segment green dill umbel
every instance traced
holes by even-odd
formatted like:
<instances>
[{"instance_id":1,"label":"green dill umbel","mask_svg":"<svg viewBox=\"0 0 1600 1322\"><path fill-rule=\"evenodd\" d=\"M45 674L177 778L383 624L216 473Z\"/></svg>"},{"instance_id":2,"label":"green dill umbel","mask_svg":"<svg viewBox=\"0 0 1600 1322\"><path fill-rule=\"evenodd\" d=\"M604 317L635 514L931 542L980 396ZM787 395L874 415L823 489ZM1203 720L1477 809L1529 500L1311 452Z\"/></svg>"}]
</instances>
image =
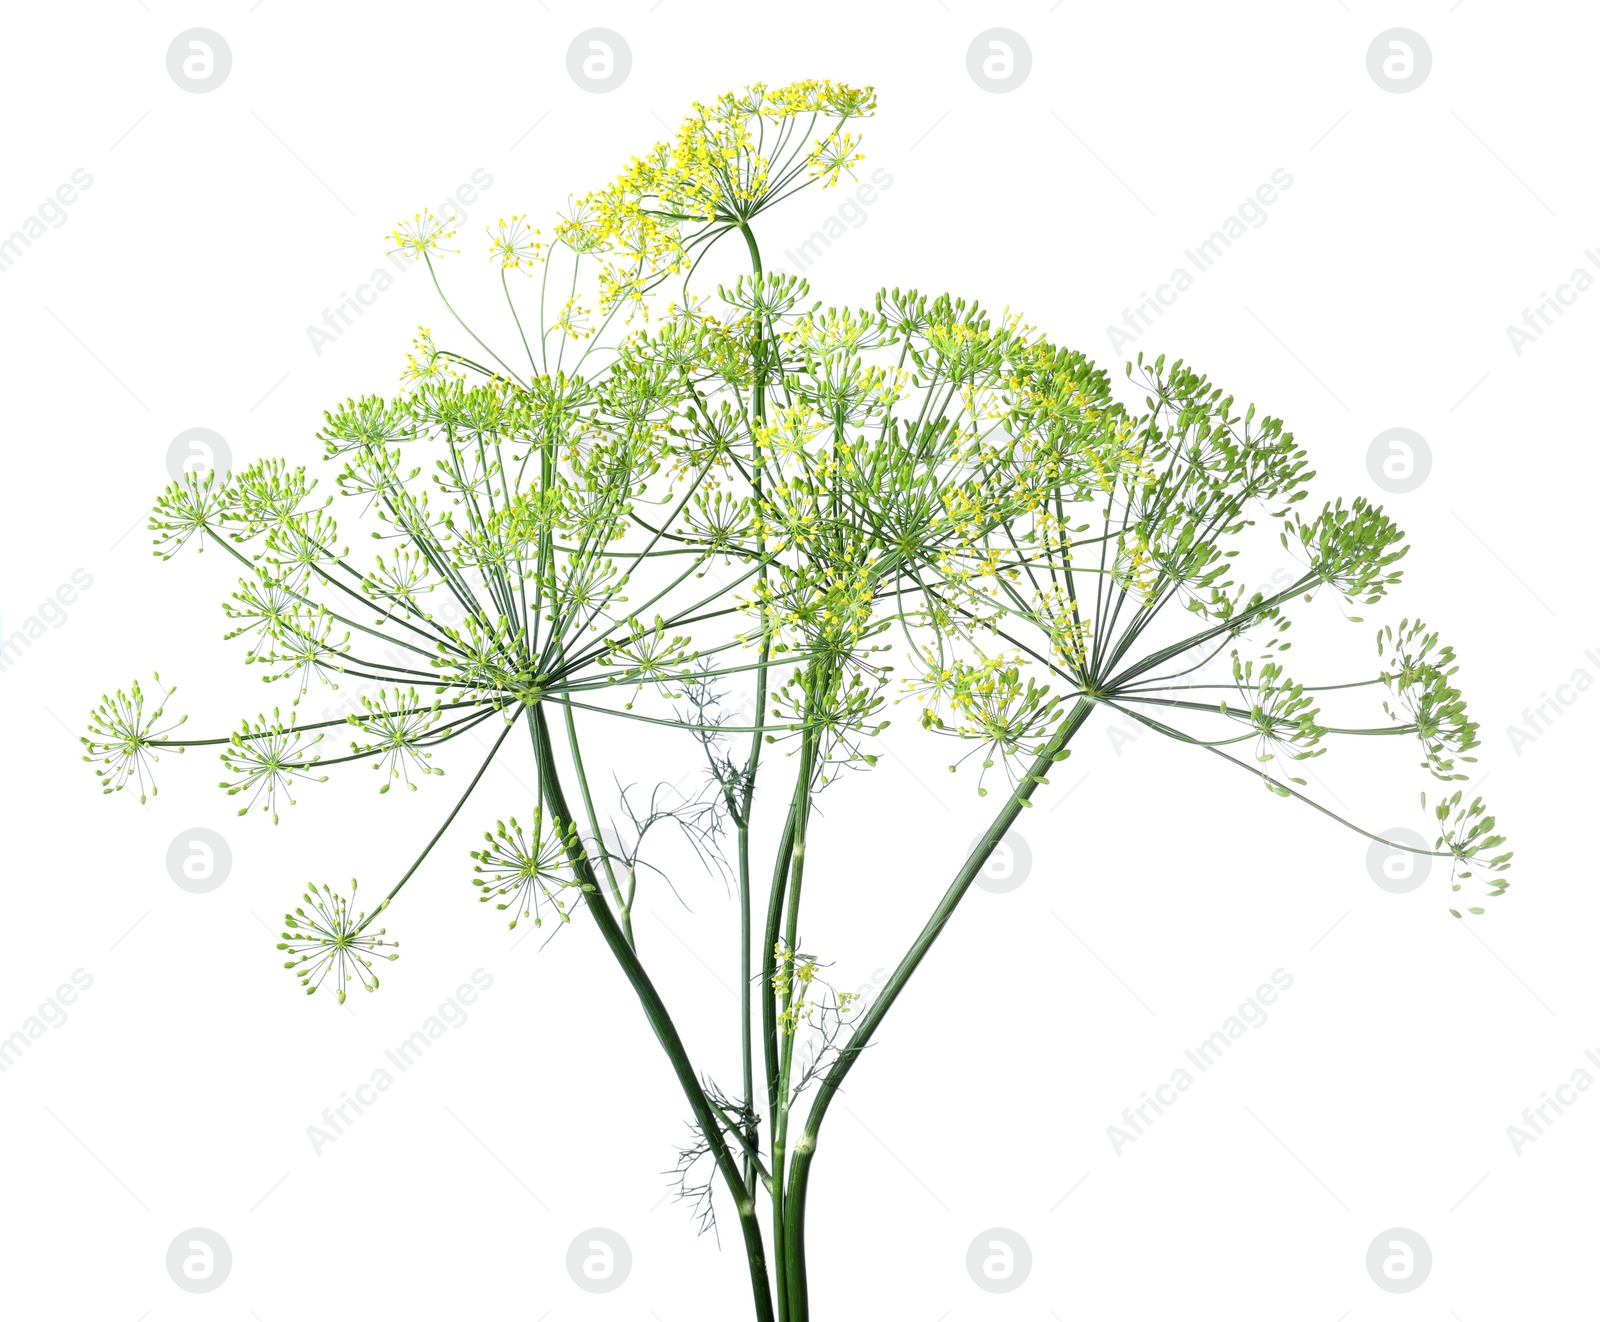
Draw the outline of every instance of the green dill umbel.
<instances>
[{"instance_id":1,"label":"green dill umbel","mask_svg":"<svg viewBox=\"0 0 1600 1322\"><path fill-rule=\"evenodd\" d=\"M885 288L864 309L824 306L800 278L764 269L757 235L764 213L806 187L836 187L860 158L855 123L875 110L873 91L812 81L721 96L601 190L573 201L546 238L516 215L487 235L506 314L498 332L459 319L439 278L452 233L425 212L395 230L394 244L427 266L453 330L419 332L396 396L349 399L324 415L325 478L272 458L227 475L189 473L159 496L151 521L158 555L212 551L237 575L226 634L282 697L211 737L185 738L161 681L104 698L83 742L106 790L149 792L163 753L214 748L240 810L280 815L332 774L377 774L379 791L426 792L435 806L414 861L369 913L318 880L286 919L281 949L306 990L378 987L374 964L398 957L381 921L464 808L483 843L455 868L508 923L592 921L637 997L687 1098L695 1133L678 1162L681 1187L709 1221L722 1194L737 1216L757 1319L808 1320L807 1191L830 1103L994 849L1090 719L1106 712L1167 736L1192 755L1380 840L1323 803L1296 770L1343 738L1400 737L1447 792L1434 801L1435 855L1452 859L1451 893L1501 894L1510 856L1481 802L1453 789L1478 742L1455 681L1456 654L1414 618L1381 628L1374 671L1328 683L1323 662L1289 655L1293 612L1379 608L1401 581L1403 532L1364 498L1312 504L1310 458L1287 430L1180 361L1137 359L1123 400L1108 373L1023 322L961 298ZM802 921L807 893L838 882L808 865L823 794L871 795L879 739L896 711L915 714L909 751L965 777L995 811L909 948L869 1004L832 987ZM632 919L640 887L663 883L645 852L664 830L734 882L740 914L739 1079L716 1082L694 1065L638 946ZM704 792L622 793L623 833L598 802L586 755L617 750L640 725L679 740L681 773L697 773ZM484 775L512 739L531 750L538 778L530 803L477 803ZM1266 529L1298 566L1280 591L1250 591L1240 562ZM298 719L309 686L362 684L357 708L341 719ZM706 291L694 272L725 237L749 269ZM443 774L436 750L482 727L464 785Z\"/></svg>"}]
</instances>

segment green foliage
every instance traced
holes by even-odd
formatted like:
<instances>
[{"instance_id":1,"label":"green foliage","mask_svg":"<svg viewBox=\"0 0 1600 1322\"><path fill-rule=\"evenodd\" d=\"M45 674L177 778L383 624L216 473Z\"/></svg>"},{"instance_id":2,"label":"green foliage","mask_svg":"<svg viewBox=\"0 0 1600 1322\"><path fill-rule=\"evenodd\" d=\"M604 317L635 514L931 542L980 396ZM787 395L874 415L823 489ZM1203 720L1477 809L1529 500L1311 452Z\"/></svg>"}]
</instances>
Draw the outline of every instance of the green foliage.
<instances>
[{"instance_id":1,"label":"green foliage","mask_svg":"<svg viewBox=\"0 0 1600 1322\"><path fill-rule=\"evenodd\" d=\"M1379 676L1314 688L1285 674L1292 606L1379 607L1400 583L1405 536L1380 506L1336 497L1310 514L1310 458L1280 420L1246 406L1181 359L1128 363L1129 402L1088 357L966 297L883 288L863 308L825 306L799 277L764 270L752 222L810 183L834 184L860 159L851 125L874 110L872 90L812 81L721 96L606 186L577 199L546 241L518 215L489 230L507 315L501 351L462 321L443 341L421 328L393 396L358 395L328 410L318 433L333 478L325 487L290 461L263 458L232 476L187 474L159 496L150 522L158 556L218 547L241 574L224 612L248 664L294 689L289 702L214 739L184 739L136 684L95 708L84 744L107 793L136 783L143 802L160 751L214 744L229 775L222 788L277 818L300 783L361 760L380 772L379 793L441 774L436 750L483 726L496 737L443 823L371 916L314 884L280 944L305 988L378 985L371 960L397 957L371 924L427 859L515 730L526 729L537 770L525 829L509 816L472 852L474 886L516 925L549 904L563 927L582 905L631 980L694 1108L697 1137L683 1168L709 1156L734 1194L753 1265L761 1259L752 1210L757 1175L775 1196L774 1235L801 1234L782 1215L783 1179L805 1181L814 1126L785 1168L784 1134L801 1093L816 1084L815 1121L983 861L975 855L870 1011L820 982L816 960L794 953L816 797L846 774L866 774L901 703L920 710L910 725L966 746L951 764L984 796L1003 783L993 843L1093 711L1115 712L1344 822L1289 771L1347 736L1416 736L1431 777L1458 781L1478 739L1457 689L1455 653L1417 621L1381 629ZM703 863L731 824L745 929L750 929L756 803L788 808L773 863L766 939L745 944L744 1086L733 1096L695 1074L636 952L630 918L647 826L673 820ZM650 810L630 851L607 848L584 762L579 716L681 731L709 772L706 796ZM1435 854L1452 859L1452 893L1475 874L1498 896L1510 856L1481 800L1437 802ZM435 280L451 231L423 212L394 233ZM703 294L691 278L722 238L736 236L752 268ZM311 685L355 685L346 716L301 724L297 707ZM770 1145L761 1153L750 1024L762 1001ZM1275 540L1301 567L1280 592L1252 590L1266 575L1252 557ZM1377 698L1389 725L1335 724L1321 706L1337 689L1341 703ZM754 797L777 752L794 787L774 801ZM351 735L350 753L323 757L317 746L333 726ZM509 272L538 277L536 307L512 294ZM802 1029L821 1035L810 1062L793 1060ZM806 1322L790 1281L791 1322Z\"/></svg>"},{"instance_id":2,"label":"green foliage","mask_svg":"<svg viewBox=\"0 0 1600 1322\"><path fill-rule=\"evenodd\" d=\"M758 266L702 299L688 285L693 263L735 230L756 253L749 223L809 177L837 179L855 157L849 122L873 110L871 93L812 82L729 95L691 115L680 135L577 204L546 243L517 216L490 233L502 270L543 271L538 316L523 316L505 287L526 368L517 371L473 330L461 352L420 331L397 395L353 397L327 412L320 433L347 523L374 546L364 563L345 546L328 496L302 466L264 458L231 477L187 475L161 495L151 522L159 555L218 545L245 570L225 612L249 663L299 688L361 680L349 757L319 758L321 728L263 716L221 741L228 789L277 816L295 782L359 759L415 790L441 744L487 721L504 726L538 707L606 713L704 732L714 712L683 719L670 703L713 681L758 689L758 737L806 751L815 791L849 767L869 768L898 703L915 701L923 729L967 743L982 795L996 770L1014 785L1079 700L1112 707L1189 745L1229 759L1230 744L1253 743L1252 771L1276 794L1303 799L1304 780L1274 769L1326 753L1331 731L1312 691L1283 674L1290 605L1327 589L1352 606L1375 607L1399 583L1406 544L1393 519L1361 497L1302 513L1314 473L1293 434L1179 359L1129 363L1142 408L1118 400L1108 373L1006 312L951 295L885 288L863 309L821 305L803 280ZM1432 776L1458 780L1477 738L1454 683L1455 653L1411 621L1379 634L1389 733L1414 733ZM158 736L136 693L101 708L90 747L110 788L147 777L155 750L183 743ZM1284 592L1251 592L1239 565L1264 521L1304 567ZM433 270L449 233L424 214L396 230L396 243ZM1205 700L1206 672L1227 651L1233 701ZM604 315L581 317L587 268ZM1210 717L1242 727L1213 736L1189 727ZM683 285L664 309L650 297L672 276ZM646 328L621 330L617 314L648 313Z\"/></svg>"}]
</instances>

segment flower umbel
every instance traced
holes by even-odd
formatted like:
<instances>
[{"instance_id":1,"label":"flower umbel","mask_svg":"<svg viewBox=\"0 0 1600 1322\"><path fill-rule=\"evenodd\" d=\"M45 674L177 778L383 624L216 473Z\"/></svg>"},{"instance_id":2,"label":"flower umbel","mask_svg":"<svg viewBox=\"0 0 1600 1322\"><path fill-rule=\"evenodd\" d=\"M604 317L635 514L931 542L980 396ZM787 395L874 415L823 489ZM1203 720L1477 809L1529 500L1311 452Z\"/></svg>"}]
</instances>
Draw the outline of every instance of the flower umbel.
<instances>
[{"instance_id":1,"label":"flower umbel","mask_svg":"<svg viewBox=\"0 0 1600 1322\"><path fill-rule=\"evenodd\" d=\"M545 245L535 237L541 232L526 225L526 216L514 215L507 220L501 218L493 229L485 228L491 236L490 259L499 261L502 269L522 268L532 275L531 268L541 261L540 251Z\"/></svg>"},{"instance_id":2,"label":"flower umbel","mask_svg":"<svg viewBox=\"0 0 1600 1322\"><path fill-rule=\"evenodd\" d=\"M158 497L147 526L157 536L152 543L161 559L169 559L195 536L217 528L232 499L229 478L209 470L202 473L188 472L174 482ZM203 551L205 538L201 535L197 544L197 551Z\"/></svg>"},{"instance_id":3,"label":"flower umbel","mask_svg":"<svg viewBox=\"0 0 1600 1322\"><path fill-rule=\"evenodd\" d=\"M508 927L514 929L521 919L534 912L534 927L542 927L541 902L548 900L562 922L570 921L568 905L557 892L570 888L582 889L572 876L568 864L567 843L558 822L544 823L542 808L534 808L531 833L525 834L517 819L497 822L495 833L485 833L486 849L470 853L475 862L473 884L481 889L480 903L503 896L496 909L514 911ZM575 839L575 827L566 834Z\"/></svg>"},{"instance_id":4,"label":"flower umbel","mask_svg":"<svg viewBox=\"0 0 1600 1322\"><path fill-rule=\"evenodd\" d=\"M276 948L291 955L284 966L294 971L308 995L316 992L332 973L339 1003L345 1003L347 988L353 979L369 992L377 989L380 980L372 970L372 958L396 960L398 953L381 953L387 948L398 949L398 942L384 940L385 928L366 934L366 915L353 911L357 882L353 879L349 901L330 888L310 883L303 897L305 905L284 916L286 930Z\"/></svg>"},{"instance_id":5,"label":"flower umbel","mask_svg":"<svg viewBox=\"0 0 1600 1322\"><path fill-rule=\"evenodd\" d=\"M296 777L323 782L327 777L312 774L311 769L321 756L307 753L323 738L321 732L311 736L294 727L292 716L289 725L283 723L279 710L275 708L270 721L264 715L253 722L246 720L220 755L224 765L240 779L232 782L223 781L218 784L231 795L252 790L251 800L237 812L241 817L259 803L263 811L271 812L274 824L278 823L277 800L282 793L291 805L296 801L287 792Z\"/></svg>"},{"instance_id":6,"label":"flower umbel","mask_svg":"<svg viewBox=\"0 0 1600 1322\"><path fill-rule=\"evenodd\" d=\"M411 220L400 222L391 236L396 246L391 252L411 252L415 260L422 260L430 253L454 252L458 250L443 248L443 241L455 236L456 230L446 228L444 223L427 210L415 214Z\"/></svg>"},{"instance_id":7,"label":"flower umbel","mask_svg":"<svg viewBox=\"0 0 1600 1322\"><path fill-rule=\"evenodd\" d=\"M386 793L396 780L402 780L408 789L417 790L411 775L442 775L444 770L430 765L432 754L424 742L431 728L439 721L441 703L437 699L429 706L412 687L403 691L397 686L387 693L381 691L376 701L365 694L361 698L363 713L348 715L347 722L365 735L366 743L351 743L352 753L358 756L378 755L373 767L387 772L379 793Z\"/></svg>"},{"instance_id":8,"label":"flower umbel","mask_svg":"<svg viewBox=\"0 0 1600 1322\"><path fill-rule=\"evenodd\" d=\"M87 751L82 760L103 762L104 766L93 773L101 780L104 794L121 790L132 780L138 783L140 804L157 792L149 764L159 760L153 749L168 746L161 737L186 722L186 715L159 730L156 725L164 713L164 705L175 689L162 687L161 696L147 712L144 692L135 680L128 694L119 689L114 697L107 695L93 711L88 722L89 736L79 738ZM159 675L154 675L155 684L160 685Z\"/></svg>"},{"instance_id":9,"label":"flower umbel","mask_svg":"<svg viewBox=\"0 0 1600 1322\"><path fill-rule=\"evenodd\" d=\"M1488 814L1481 796L1464 805L1462 791L1458 790L1434 803L1433 813L1439 825L1435 849L1450 856L1452 869L1451 892L1460 892L1464 881L1473 879L1475 869L1492 875L1478 878L1487 888L1487 898L1499 897L1509 888L1510 882L1501 874L1509 869L1512 851L1494 852L1506 843L1506 838L1496 832L1496 818ZM1469 906L1467 911L1476 915L1486 912L1481 906ZM1461 912L1452 906L1450 913L1460 919ZM1424 793L1422 803L1427 808L1427 797Z\"/></svg>"}]
</instances>

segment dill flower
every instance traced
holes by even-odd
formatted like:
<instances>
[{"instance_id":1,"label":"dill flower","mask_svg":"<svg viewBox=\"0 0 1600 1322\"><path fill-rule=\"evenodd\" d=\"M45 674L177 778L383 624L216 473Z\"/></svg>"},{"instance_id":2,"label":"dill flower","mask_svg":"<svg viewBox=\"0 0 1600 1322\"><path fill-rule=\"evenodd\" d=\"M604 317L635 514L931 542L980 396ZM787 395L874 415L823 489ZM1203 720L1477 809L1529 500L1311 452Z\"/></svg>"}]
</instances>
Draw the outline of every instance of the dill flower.
<instances>
[{"instance_id":1,"label":"dill flower","mask_svg":"<svg viewBox=\"0 0 1600 1322\"><path fill-rule=\"evenodd\" d=\"M1468 717L1462 694L1451 681L1458 670L1453 647L1439 645L1438 632L1427 632L1423 621L1406 619L1397 628L1386 626L1378 634L1378 651L1392 665L1379 676L1392 697L1384 702L1384 711L1395 719L1405 721L1421 742L1425 754L1422 766L1439 780L1463 780L1466 774L1456 770L1456 761L1471 763L1477 760L1468 753L1478 746L1478 724Z\"/></svg>"},{"instance_id":2,"label":"dill flower","mask_svg":"<svg viewBox=\"0 0 1600 1322\"><path fill-rule=\"evenodd\" d=\"M808 156L808 172L812 178L820 180L823 188L836 186L842 174L854 175L852 167L865 159L865 155L857 149L862 139L857 135L836 131L816 142Z\"/></svg>"},{"instance_id":3,"label":"dill flower","mask_svg":"<svg viewBox=\"0 0 1600 1322\"><path fill-rule=\"evenodd\" d=\"M1439 825L1435 849L1449 854L1452 868L1451 892L1461 892L1463 882L1472 878L1474 868L1494 874L1503 873L1509 868L1513 855L1511 851L1492 853L1506 843L1506 837L1496 832L1496 819L1488 814L1481 796L1463 806L1463 792L1458 790L1434 804L1433 813ZM1488 889L1487 898L1499 897L1509 888L1510 882L1503 876L1491 875L1481 879ZM1484 913L1482 906L1471 906L1467 911L1476 915ZM1459 919L1462 914L1453 907L1449 911ZM1425 793L1422 797L1423 808L1428 807Z\"/></svg>"},{"instance_id":4,"label":"dill flower","mask_svg":"<svg viewBox=\"0 0 1600 1322\"><path fill-rule=\"evenodd\" d=\"M524 215L513 215L508 219L498 219L494 228L484 227L491 237L490 260L499 260L502 269L524 268L531 277L533 267L541 262L541 251L545 245L533 237L542 231L528 228Z\"/></svg>"},{"instance_id":5,"label":"dill flower","mask_svg":"<svg viewBox=\"0 0 1600 1322\"><path fill-rule=\"evenodd\" d=\"M229 619L241 623L224 636L224 642L253 632L254 637L246 659L247 663L271 660L275 646L298 631L307 609L297 576L281 577L259 570L255 579L240 579L241 591L234 593L230 602L223 603L223 610Z\"/></svg>"},{"instance_id":6,"label":"dill flower","mask_svg":"<svg viewBox=\"0 0 1600 1322\"><path fill-rule=\"evenodd\" d=\"M170 744L162 738L187 720L186 715L159 729L157 724L163 716L165 704L176 689L163 686L160 697L147 712L145 697L139 683L134 680L129 693L119 689L114 697L107 694L92 712L88 722L89 736L79 738L87 751L82 760L105 764L94 772L106 794L120 791L132 781L138 784L140 803L157 793L150 764L159 760L154 748L176 746L183 753L183 746ZM155 684L160 685L159 675L154 675Z\"/></svg>"},{"instance_id":7,"label":"dill flower","mask_svg":"<svg viewBox=\"0 0 1600 1322\"><path fill-rule=\"evenodd\" d=\"M223 764L239 778L218 783L231 796L250 791L250 801L237 812L241 817L259 804L263 811L271 812L274 824L278 824L277 800L282 794L292 806L295 801L288 793L295 779L326 781L327 775L314 775L311 769L321 758L308 751L324 737L320 732L312 736L294 727L293 720L285 726L276 707L270 721L263 715L254 722L245 720L221 753Z\"/></svg>"},{"instance_id":8,"label":"dill flower","mask_svg":"<svg viewBox=\"0 0 1600 1322\"><path fill-rule=\"evenodd\" d=\"M402 401L391 401L379 396L366 396L348 400L336 409L324 413L325 427L317 434L325 443L327 458L347 452L396 444L413 439L416 428Z\"/></svg>"},{"instance_id":9,"label":"dill flower","mask_svg":"<svg viewBox=\"0 0 1600 1322\"><path fill-rule=\"evenodd\" d=\"M419 775L442 775L444 770L429 765L432 754L422 740L440 718L441 701L426 705L413 687L403 690L396 687L386 693L381 691L376 700L366 695L361 696L362 713L348 715L347 721L366 737L366 744L351 743L352 752L357 755L378 754L372 767L388 771L379 793L387 793L394 781L401 778L412 791L418 789L411 777L413 770ZM448 732L432 741L439 742L448 737Z\"/></svg>"},{"instance_id":10,"label":"dill flower","mask_svg":"<svg viewBox=\"0 0 1600 1322\"><path fill-rule=\"evenodd\" d=\"M164 560L172 558L194 535L216 530L233 500L229 477L219 477L213 469L202 474L188 472L169 486L157 499L147 527L158 535L153 542L157 555ZM204 536L199 539L197 551L204 552Z\"/></svg>"},{"instance_id":11,"label":"dill flower","mask_svg":"<svg viewBox=\"0 0 1600 1322\"><path fill-rule=\"evenodd\" d=\"M526 833L514 817L508 822L498 821L494 833L485 833L486 848L470 853L475 862L473 884L481 890L480 903L499 899L496 909L513 911L508 927L514 930L520 920L533 912L535 928L542 926L541 904L548 900L561 922L570 922L568 906L559 893L566 889L581 889L581 885L571 874L567 853L568 843L576 838L575 827L564 833L554 818L546 825L542 808L534 808L531 831Z\"/></svg>"},{"instance_id":12,"label":"dill flower","mask_svg":"<svg viewBox=\"0 0 1600 1322\"><path fill-rule=\"evenodd\" d=\"M406 366L401 375L401 381L412 383L423 383L461 375L450 367L450 356L436 347L433 341L431 329L420 326L417 335L413 338L411 352L407 353Z\"/></svg>"},{"instance_id":13,"label":"dill flower","mask_svg":"<svg viewBox=\"0 0 1600 1322\"><path fill-rule=\"evenodd\" d=\"M1232 654L1233 679L1243 705L1236 717L1248 725L1256 743L1256 760L1263 765L1279 757L1299 761L1319 756L1327 750L1318 744L1328 732L1318 722L1319 711L1301 685L1289 679L1278 662L1242 660L1236 649ZM1266 775L1261 780L1268 790L1285 797L1287 789ZM1288 775L1286 779L1303 786L1307 783L1303 778Z\"/></svg>"},{"instance_id":14,"label":"dill flower","mask_svg":"<svg viewBox=\"0 0 1600 1322\"><path fill-rule=\"evenodd\" d=\"M390 236L396 245L389 253L410 252L415 260L422 260L431 253L454 252L458 250L443 247L443 242L457 233L429 211L425 210L415 214L411 220L400 222Z\"/></svg>"},{"instance_id":15,"label":"dill flower","mask_svg":"<svg viewBox=\"0 0 1600 1322\"><path fill-rule=\"evenodd\" d=\"M874 113L874 92L824 80L804 80L771 90L759 83L694 106L671 141L658 143L607 186L576 200L556 228L556 238L577 253L607 254L601 312L625 302L637 307L644 294L669 276L687 268L705 245L814 181L828 187L860 160L859 137L844 131L848 122ZM806 147L806 137L819 126L823 132Z\"/></svg>"},{"instance_id":16,"label":"dill flower","mask_svg":"<svg viewBox=\"0 0 1600 1322\"><path fill-rule=\"evenodd\" d=\"M398 942L385 940L386 928L369 934L365 930L369 918L353 910L358 883L353 879L349 901L329 887L310 883L303 897L304 905L285 915L283 936L276 948L291 955L283 967L293 970L308 995L315 993L332 974L338 1002L344 1004L348 987L353 980L369 992L376 990L380 982L372 967L372 959L397 960L398 953L383 954L386 948L398 949ZM387 901L372 916L386 908Z\"/></svg>"},{"instance_id":17,"label":"dill flower","mask_svg":"<svg viewBox=\"0 0 1600 1322\"><path fill-rule=\"evenodd\" d=\"M564 333L574 340L587 340L593 335L594 329L589 320L589 310L579 305L574 298L569 298L554 320L553 325L555 329Z\"/></svg>"}]
</instances>

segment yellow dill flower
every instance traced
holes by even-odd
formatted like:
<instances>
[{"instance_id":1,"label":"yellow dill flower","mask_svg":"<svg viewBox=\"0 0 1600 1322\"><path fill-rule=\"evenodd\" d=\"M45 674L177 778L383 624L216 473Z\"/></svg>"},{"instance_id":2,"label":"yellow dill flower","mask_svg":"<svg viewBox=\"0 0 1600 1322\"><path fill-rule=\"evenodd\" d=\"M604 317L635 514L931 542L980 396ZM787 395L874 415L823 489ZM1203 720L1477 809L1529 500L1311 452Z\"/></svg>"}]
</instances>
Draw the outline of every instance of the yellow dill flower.
<instances>
[{"instance_id":1,"label":"yellow dill flower","mask_svg":"<svg viewBox=\"0 0 1600 1322\"><path fill-rule=\"evenodd\" d=\"M451 377L461 377L461 373L451 368L448 356L433 344L430 328L420 328L413 340L411 352L407 354L406 364L400 379L406 382L419 383Z\"/></svg>"},{"instance_id":2,"label":"yellow dill flower","mask_svg":"<svg viewBox=\"0 0 1600 1322\"><path fill-rule=\"evenodd\" d=\"M569 298L554 322L555 328L565 333L574 339L588 339L594 332L588 321L589 311L575 303L574 299Z\"/></svg>"},{"instance_id":3,"label":"yellow dill flower","mask_svg":"<svg viewBox=\"0 0 1600 1322\"><path fill-rule=\"evenodd\" d=\"M396 245L389 253L411 252L415 260L421 260L429 253L456 252L443 246L444 241L454 236L455 230L449 228L428 210L415 214L411 220L400 222L390 236Z\"/></svg>"},{"instance_id":4,"label":"yellow dill flower","mask_svg":"<svg viewBox=\"0 0 1600 1322\"><path fill-rule=\"evenodd\" d=\"M816 142L807 158L808 172L812 178L819 179L824 188L836 185L841 174L848 173L854 178L852 167L865 159L864 154L857 150L861 137L836 130Z\"/></svg>"},{"instance_id":5,"label":"yellow dill flower","mask_svg":"<svg viewBox=\"0 0 1600 1322\"><path fill-rule=\"evenodd\" d=\"M608 254L600 310L604 314L620 301L638 302L664 278L683 269L699 242L745 222L810 179L831 183L860 160L859 138L844 131L845 122L871 114L876 105L872 90L808 79L773 90L760 83L694 106L674 137L633 160L611 184L578 200L555 228L556 238L579 253ZM806 115L838 121L807 150L800 134L792 133L786 122Z\"/></svg>"},{"instance_id":6,"label":"yellow dill flower","mask_svg":"<svg viewBox=\"0 0 1600 1322\"><path fill-rule=\"evenodd\" d=\"M545 245L533 237L541 232L537 229L530 229L526 224L526 216L514 215L509 220L499 219L493 229L486 227L486 233L491 235L490 260L499 259L502 269L525 268L531 276L531 268L542 260L541 251Z\"/></svg>"}]
</instances>

